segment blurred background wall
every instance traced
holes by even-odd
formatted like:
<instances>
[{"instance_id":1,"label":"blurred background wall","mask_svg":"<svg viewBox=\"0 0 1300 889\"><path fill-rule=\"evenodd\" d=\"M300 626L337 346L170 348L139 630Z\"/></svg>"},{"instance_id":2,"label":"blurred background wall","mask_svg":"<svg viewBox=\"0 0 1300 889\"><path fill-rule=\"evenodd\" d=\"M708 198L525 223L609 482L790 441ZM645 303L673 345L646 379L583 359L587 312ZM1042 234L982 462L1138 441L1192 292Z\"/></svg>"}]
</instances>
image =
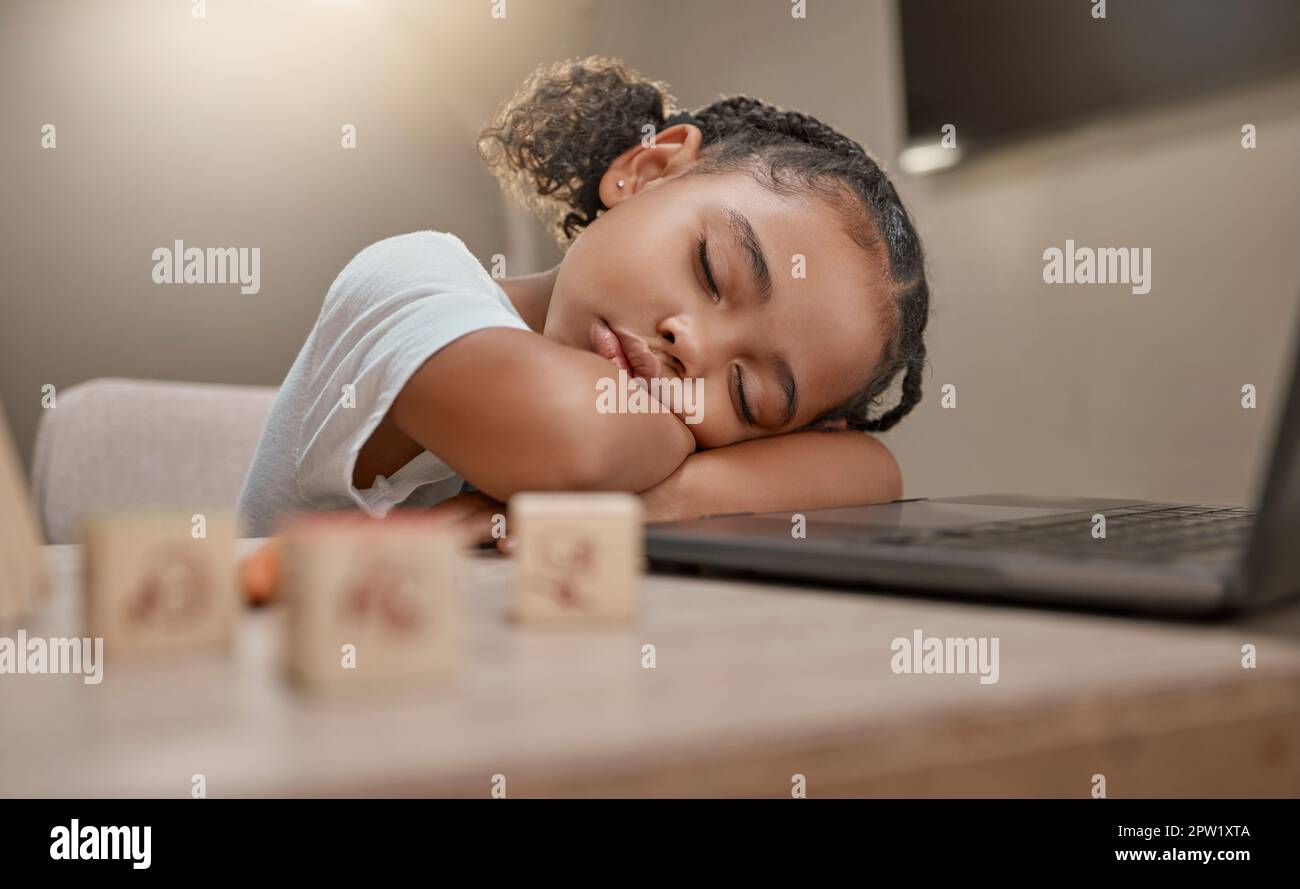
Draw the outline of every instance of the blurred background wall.
<instances>
[{"instance_id":1,"label":"blurred background wall","mask_svg":"<svg viewBox=\"0 0 1300 889\"><path fill-rule=\"evenodd\" d=\"M510 275L543 269L560 256L540 227L506 204L473 153L476 128L537 63L593 52L615 55L670 85L684 108L738 91L812 113L859 140L891 171L927 242L933 296L925 402L885 438L903 465L908 496L1010 491L1118 494L1207 501L1250 500L1280 402L1289 344L1300 325L1300 77L1282 78L1108 119L1011 146L931 177L896 175L904 128L896 7L891 0L809 0L806 19L793 19L787 0L661 0L655 3L509 0L505 19L493 19L489 0L282 0L211 0L205 20L192 19L188 0L133 0L117 3L11 0L0 5L0 99L6 112L0 178L0 395L25 458L40 414L40 389L107 375L275 385L290 365L336 272L360 247L388 235L426 227L454 231L484 260L505 253ZM180 238L194 245L261 246L263 286L255 296L229 286L162 287L151 283L151 250ZM1046 286L1041 252L1068 239L1080 245L1151 247L1154 285L1143 297L1124 287ZM357 125L357 149L340 149L340 126ZM40 129L57 124L58 149L41 150ZM1241 386L1258 388L1259 409L1241 409ZM1257 126L1258 148L1241 149L1241 125ZM941 409L939 389L957 386L957 409Z\"/></svg>"},{"instance_id":2,"label":"blurred background wall","mask_svg":"<svg viewBox=\"0 0 1300 889\"><path fill-rule=\"evenodd\" d=\"M0 157L0 397L28 465L44 383L64 387L99 376L117 376L278 385L311 327L329 283L359 248L390 235L427 228L455 231L481 259L506 250L507 218L499 188L477 159L473 140L480 124L542 58L571 56L585 50L594 2L511 0L505 20L492 19L488 4L474 0L207 0L205 19L193 18L191 0L3 0L0 4ZM195 246L256 246L261 248L261 290L248 296L229 285L160 286L152 283L152 250L178 239ZM41 127L56 124L57 149L41 149ZM343 124L356 126L356 149L345 150L341 143Z\"/></svg>"}]
</instances>

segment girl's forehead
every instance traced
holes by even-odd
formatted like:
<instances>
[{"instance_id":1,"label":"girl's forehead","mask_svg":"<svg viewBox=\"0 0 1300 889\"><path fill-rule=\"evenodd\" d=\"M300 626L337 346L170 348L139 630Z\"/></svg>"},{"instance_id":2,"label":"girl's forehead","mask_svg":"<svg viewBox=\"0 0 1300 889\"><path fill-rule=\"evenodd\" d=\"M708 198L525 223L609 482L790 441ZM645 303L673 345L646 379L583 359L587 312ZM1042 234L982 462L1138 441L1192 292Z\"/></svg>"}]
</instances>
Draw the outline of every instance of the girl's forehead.
<instances>
[{"instance_id":1,"label":"girl's forehead","mask_svg":"<svg viewBox=\"0 0 1300 889\"><path fill-rule=\"evenodd\" d=\"M702 211L710 226L727 238L737 273L751 293L756 289L755 264L765 265L770 282L765 311L770 342L779 343L805 390L822 394L820 409L829 409L865 387L885 347L893 321L892 288L882 252L868 252L850 235L843 216L845 208L816 194L787 196L755 184L754 188L717 189Z\"/></svg>"},{"instance_id":2,"label":"girl's forehead","mask_svg":"<svg viewBox=\"0 0 1300 889\"><path fill-rule=\"evenodd\" d=\"M889 316L892 288L885 246L873 237L865 248L849 229L875 231L862 206L816 192L778 192L763 185L744 172L732 172L720 177L707 192L700 194L700 212L708 222L717 224L742 255L760 259L771 277L773 295L785 290L804 292L834 290L841 301L854 301L884 318Z\"/></svg>"},{"instance_id":3,"label":"girl's forehead","mask_svg":"<svg viewBox=\"0 0 1300 889\"><path fill-rule=\"evenodd\" d=\"M808 391L820 393L816 413L829 409L849 398L868 384L887 342L891 321L880 309L882 298L856 289L841 289L833 285L810 284L807 288L787 291L789 298L779 302L774 297L771 317L772 341L780 344L796 373L805 381Z\"/></svg>"},{"instance_id":4,"label":"girl's forehead","mask_svg":"<svg viewBox=\"0 0 1300 889\"><path fill-rule=\"evenodd\" d=\"M855 273L877 286L887 283L876 279L888 271L888 257L883 244L875 237L876 225L860 202L848 191L800 185L796 182L783 180L780 188L766 183L744 169L690 177L703 185L693 195L705 211L724 211L730 208L739 209L755 229L759 229L794 262L795 254L836 261L826 270L845 275Z\"/></svg>"}]
</instances>

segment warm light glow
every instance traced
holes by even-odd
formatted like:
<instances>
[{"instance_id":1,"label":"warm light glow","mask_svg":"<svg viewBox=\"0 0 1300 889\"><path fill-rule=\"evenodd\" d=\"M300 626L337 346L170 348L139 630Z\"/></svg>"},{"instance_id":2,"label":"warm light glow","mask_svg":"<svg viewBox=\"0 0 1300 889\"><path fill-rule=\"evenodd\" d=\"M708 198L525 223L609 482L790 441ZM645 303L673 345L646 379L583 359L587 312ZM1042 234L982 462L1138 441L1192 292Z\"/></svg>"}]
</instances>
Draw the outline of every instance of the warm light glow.
<instances>
[{"instance_id":1,"label":"warm light glow","mask_svg":"<svg viewBox=\"0 0 1300 889\"><path fill-rule=\"evenodd\" d=\"M902 171L911 175L923 175L951 167L961 160L961 151L958 147L946 148L939 142L934 143L913 145L902 151L899 157L899 166Z\"/></svg>"}]
</instances>

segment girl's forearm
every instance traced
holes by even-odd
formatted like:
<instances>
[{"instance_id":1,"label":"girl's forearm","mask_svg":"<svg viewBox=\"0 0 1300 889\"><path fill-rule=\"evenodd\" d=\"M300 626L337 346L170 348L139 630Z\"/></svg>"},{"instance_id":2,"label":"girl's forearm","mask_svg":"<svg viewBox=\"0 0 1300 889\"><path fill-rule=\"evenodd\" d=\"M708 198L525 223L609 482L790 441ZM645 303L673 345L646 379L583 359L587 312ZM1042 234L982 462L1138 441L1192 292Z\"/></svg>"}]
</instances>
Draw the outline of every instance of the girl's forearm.
<instances>
[{"instance_id":1,"label":"girl's forearm","mask_svg":"<svg viewBox=\"0 0 1300 889\"><path fill-rule=\"evenodd\" d=\"M479 330L444 347L415 372L394 401L393 414L397 427L420 446L437 455L480 490L501 501L522 490L642 490L663 480L695 449L694 439L682 420L667 413L602 413L597 400L599 380L613 376L613 366L599 356L557 344L532 332L503 328Z\"/></svg>"},{"instance_id":2,"label":"girl's forearm","mask_svg":"<svg viewBox=\"0 0 1300 889\"><path fill-rule=\"evenodd\" d=\"M902 477L893 455L879 440L865 433L852 431L802 431L692 453L670 477L642 494L650 521L663 521L739 512L770 512L839 507L891 501L902 497Z\"/></svg>"}]
</instances>

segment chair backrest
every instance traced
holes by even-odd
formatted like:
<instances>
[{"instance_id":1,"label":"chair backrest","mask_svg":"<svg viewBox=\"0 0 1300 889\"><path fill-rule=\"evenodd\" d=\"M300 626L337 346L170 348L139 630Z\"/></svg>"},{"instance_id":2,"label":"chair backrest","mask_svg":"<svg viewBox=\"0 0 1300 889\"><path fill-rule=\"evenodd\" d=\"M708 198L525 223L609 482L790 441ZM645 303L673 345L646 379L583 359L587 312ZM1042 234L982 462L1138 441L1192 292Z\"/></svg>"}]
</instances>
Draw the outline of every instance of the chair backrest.
<instances>
[{"instance_id":1,"label":"chair backrest","mask_svg":"<svg viewBox=\"0 0 1300 889\"><path fill-rule=\"evenodd\" d=\"M44 555L39 547L42 541L29 489L9 431L3 405L0 405L0 624L23 616L30 612L48 591L49 587Z\"/></svg>"},{"instance_id":2,"label":"chair backrest","mask_svg":"<svg viewBox=\"0 0 1300 889\"><path fill-rule=\"evenodd\" d=\"M32 476L35 501L48 544L77 542L79 517L93 511L202 506L233 510L276 392L276 388L101 378L59 391L54 407L45 410L37 431Z\"/></svg>"}]
</instances>

